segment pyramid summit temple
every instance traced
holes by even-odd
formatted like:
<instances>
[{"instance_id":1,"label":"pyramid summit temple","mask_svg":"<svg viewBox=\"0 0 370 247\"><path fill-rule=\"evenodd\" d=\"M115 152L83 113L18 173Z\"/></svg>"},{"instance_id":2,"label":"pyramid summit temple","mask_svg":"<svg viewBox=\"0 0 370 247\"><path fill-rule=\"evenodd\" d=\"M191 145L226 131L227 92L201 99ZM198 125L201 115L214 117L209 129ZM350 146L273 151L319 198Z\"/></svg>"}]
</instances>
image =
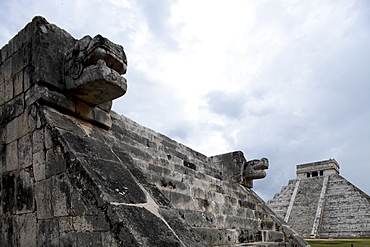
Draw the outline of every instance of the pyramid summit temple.
<instances>
[{"instance_id":1,"label":"pyramid summit temple","mask_svg":"<svg viewBox=\"0 0 370 247\"><path fill-rule=\"evenodd\" d=\"M268 201L268 205L296 231L303 237L308 238L355 238L359 237L366 238L370 238L370 197L339 174L340 167L334 158L322 161L305 164L297 165L296 179L290 180L288 184L281 189L281 192L276 194L272 200Z\"/></svg>"}]
</instances>

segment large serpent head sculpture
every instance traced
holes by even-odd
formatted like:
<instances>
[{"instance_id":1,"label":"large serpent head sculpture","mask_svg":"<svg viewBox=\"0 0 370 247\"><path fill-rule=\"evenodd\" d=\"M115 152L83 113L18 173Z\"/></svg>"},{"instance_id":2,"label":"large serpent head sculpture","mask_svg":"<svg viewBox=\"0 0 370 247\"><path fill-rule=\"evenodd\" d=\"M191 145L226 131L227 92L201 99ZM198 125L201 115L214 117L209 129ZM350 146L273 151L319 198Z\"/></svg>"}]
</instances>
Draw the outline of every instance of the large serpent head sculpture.
<instances>
[{"instance_id":1,"label":"large serpent head sculpture","mask_svg":"<svg viewBox=\"0 0 370 247\"><path fill-rule=\"evenodd\" d=\"M244 179L245 186L252 188L253 186L253 180L256 179L260 179L266 177L266 172L263 170L268 169L269 165L268 160L269 159L263 158L260 160L252 160L245 163L244 165L242 174Z\"/></svg>"},{"instance_id":2,"label":"large serpent head sculpture","mask_svg":"<svg viewBox=\"0 0 370 247\"><path fill-rule=\"evenodd\" d=\"M66 54L64 66L65 76L65 86L69 93L93 105L101 104L112 100L125 94L127 89L127 84L126 80L122 75L126 73L127 67L127 59L122 46L113 43L99 34L93 38L86 36L80 40L76 41L75 46Z\"/></svg>"}]
</instances>

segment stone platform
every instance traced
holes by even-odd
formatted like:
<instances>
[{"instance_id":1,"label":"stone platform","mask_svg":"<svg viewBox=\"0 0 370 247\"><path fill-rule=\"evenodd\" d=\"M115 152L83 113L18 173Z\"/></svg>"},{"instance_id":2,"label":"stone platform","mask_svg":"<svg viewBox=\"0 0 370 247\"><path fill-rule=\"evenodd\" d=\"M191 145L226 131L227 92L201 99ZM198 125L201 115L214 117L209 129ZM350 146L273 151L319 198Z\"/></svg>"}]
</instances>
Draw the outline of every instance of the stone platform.
<instances>
[{"instance_id":1,"label":"stone platform","mask_svg":"<svg viewBox=\"0 0 370 247\"><path fill-rule=\"evenodd\" d=\"M263 178L268 167L267 159L247 161L243 153L239 151L208 157L112 111L112 100L125 94L127 89L127 82L123 76L126 72L127 60L122 46L113 43L99 35L76 40L68 33L40 17L36 17L0 50L0 246L190 246L307 246L306 242L269 208L267 204L253 191L253 180Z\"/></svg>"}]
</instances>

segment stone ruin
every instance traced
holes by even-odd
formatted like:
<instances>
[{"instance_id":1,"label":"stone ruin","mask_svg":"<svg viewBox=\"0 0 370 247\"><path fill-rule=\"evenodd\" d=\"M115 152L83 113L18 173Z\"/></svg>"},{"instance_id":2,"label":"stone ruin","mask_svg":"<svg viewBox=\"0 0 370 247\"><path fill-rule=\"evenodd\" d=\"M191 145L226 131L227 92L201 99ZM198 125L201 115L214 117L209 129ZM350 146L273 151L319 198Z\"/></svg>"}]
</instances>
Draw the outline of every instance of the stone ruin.
<instances>
[{"instance_id":1,"label":"stone ruin","mask_svg":"<svg viewBox=\"0 0 370 247\"><path fill-rule=\"evenodd\" d=\"M241 151L208 157L112 111L112 100L126 93L127 81L122 75L126 72L127 60L122 47L99 35L93 38L87 36L78 41L68 33L40 17L36 17L0 50L0 207L0 246L177 246L308 246L306 242L269 208L253 190L253 179L263 178L268 167L267 159L247 161Z\"/></svg>"},{"instance_id":2,"label":"stone ruin","mask_svg":"<svg viewBox=\"0 0 370 247\"><path fill-rule=\"evenodd\" d=\"M370 238L370 197L343 177L339 175L339 165L333 158L328 160L300 165L297 165L297 178L289 181L288 185L282 188L280 193L276 194L273 199L268 202L268 205L294 229L302 236L308 238Z\"/></svg>"}]
</instances>

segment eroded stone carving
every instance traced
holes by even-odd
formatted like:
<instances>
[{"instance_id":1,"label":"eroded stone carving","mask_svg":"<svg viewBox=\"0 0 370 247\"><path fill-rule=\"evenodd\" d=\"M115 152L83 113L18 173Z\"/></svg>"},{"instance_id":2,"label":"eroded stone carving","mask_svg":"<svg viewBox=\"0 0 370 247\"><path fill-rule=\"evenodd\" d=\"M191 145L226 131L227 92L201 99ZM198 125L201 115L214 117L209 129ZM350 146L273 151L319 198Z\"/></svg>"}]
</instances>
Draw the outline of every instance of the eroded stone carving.
<instances>
[{"instance_id":1,"label":"eroded stone carving","mask_svg":"<svg viewBox=\"0 0 370 247\"><path fill-rule=\"evenodd\" d=\"M263 158L260 160L252 160L245 163L242 174L245 181L245 185L248 187L252 187L252 181L255 179L261 179L266 177L266 172L263 170L268 169L269 165L268 160L267 158Z\"/></svg>"},{"instance_id":2,"label":"eroded stone carving","mask_svg":"<svg viewBox=\"0 0 370 247\"><path fill-rule=\"evenodd\" d=\"M219 164L223 167L222 172L222 176L226 177L232 181L238 183L242 184L244 186L249 188L253 188L253 179L260 179L265 177L266 173L264 170L268 169L269 166L267 158L263 158L259 160L257 159L249 161L248 162L243 153L244 152L238 151L229 153L223 154L211 157L212 162L215 164Z\"/></svg>"},{"instance_id":3,"label":"eroded stone carving","mask_svg":"<svg viewBox=\"0 0 370 247\"><path fill-rule=\"evenodd\" d=\"M87 36L77 41L74 47L66 54L64 66L65 76L65 86L69 93L93 105L96 105L111 101L125 94L127 89L127 84L126 80L122 75L126 73L127 67L127 59L122 46L113 43L99 34L93 38Z\"/></svg>"}]
</instances>

